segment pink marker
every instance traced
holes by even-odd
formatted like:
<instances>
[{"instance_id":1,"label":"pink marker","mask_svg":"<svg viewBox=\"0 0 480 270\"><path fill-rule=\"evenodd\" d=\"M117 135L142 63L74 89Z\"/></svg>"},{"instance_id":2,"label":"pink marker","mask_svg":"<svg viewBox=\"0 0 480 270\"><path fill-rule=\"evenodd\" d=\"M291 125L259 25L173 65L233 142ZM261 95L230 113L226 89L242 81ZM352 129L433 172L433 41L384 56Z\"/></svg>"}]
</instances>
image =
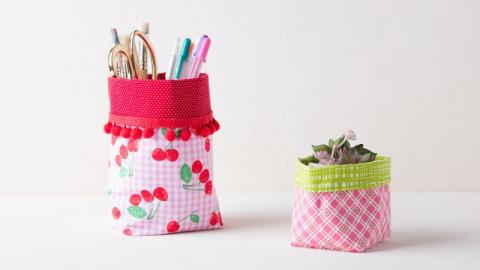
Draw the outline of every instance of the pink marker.
<instances>
[{"instance_id":1,"label":"pink marker","mask_svg":"<svg viewBox=\"0 0 480 270\"><path fill-rule=\"evenodd\" d=\"M202 64L207 61L206 60L206 59L211 41L210 38L206 37L202 40L200 47L199 47L193 60L194 60L191 67L188 78L196 78L199 76Z\"/></svg>"}]
</instances>

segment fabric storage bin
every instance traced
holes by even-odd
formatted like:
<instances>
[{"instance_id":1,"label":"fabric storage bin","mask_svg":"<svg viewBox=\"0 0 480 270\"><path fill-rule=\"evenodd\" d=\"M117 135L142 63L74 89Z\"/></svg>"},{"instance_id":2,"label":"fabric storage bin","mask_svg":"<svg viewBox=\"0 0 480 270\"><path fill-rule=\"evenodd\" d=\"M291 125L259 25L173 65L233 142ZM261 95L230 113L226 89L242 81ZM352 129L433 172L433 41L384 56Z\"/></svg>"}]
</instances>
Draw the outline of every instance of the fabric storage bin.
<instances>
[{"instance_id":1,"label":"fabric storage bin","mask_svg":"<svg viewBox=\"0 0 480 270\"><path fill-rule=\"evenodd\" d=\"M213 117L210 104L208 74L201 74L199 78L176 80L165 80L164 74L159 74L158 80L134 80L109 77L108 82L110 105L109 121L104 128L105 132L111 135L111 144L109 158L109 192L111 204L111 219L113 227L127 235L151 235L222 228L223 224L213 182L212 134L219 129L219 124Z\"/></svg>"},{"instance_id":2,"label":"fabric storage bin","mask_svg":"<svg viewBox=\"0 0 480 270\"><path fill-rule=\"evenodd\" d=\"M390 193L389 189L390 175L390 158L377 156L376 160L372 162L343 165L335 165L320 167L310 167L298 161L296 168L291 233L291 244L294 246L354 252L362 252L390 236Z\"/></svg>"}]
</instances>

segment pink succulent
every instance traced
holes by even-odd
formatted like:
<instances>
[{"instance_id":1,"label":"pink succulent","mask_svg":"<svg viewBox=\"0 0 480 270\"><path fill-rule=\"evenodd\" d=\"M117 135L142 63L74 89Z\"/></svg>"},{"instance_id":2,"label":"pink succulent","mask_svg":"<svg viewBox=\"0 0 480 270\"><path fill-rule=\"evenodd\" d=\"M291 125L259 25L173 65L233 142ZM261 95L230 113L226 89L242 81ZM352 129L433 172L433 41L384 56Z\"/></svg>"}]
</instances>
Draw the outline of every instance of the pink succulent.
<instances>
[{"instance_id":1,"label":"pink succulent","mask_svg":"<svg viewBox=\"0 0 480 270\"><path fill-rule=\"evenodd\" d=\"M356 135L354 131L352 130L348 130L344 132L345 140L356 140Z\"/></svg>"},{"instance_id":2,"label":"pink succulent","mask_svg":"<svg viewBox=\"0 0 480 270\"><path fill-rule=\"evenodd\" d=\"M314 157L318 160L319 160L319 164L324 165L330 165L335 164L335 159L330 156L327 151L320 151L314 153Z\"/></svg>"}]
</instances>

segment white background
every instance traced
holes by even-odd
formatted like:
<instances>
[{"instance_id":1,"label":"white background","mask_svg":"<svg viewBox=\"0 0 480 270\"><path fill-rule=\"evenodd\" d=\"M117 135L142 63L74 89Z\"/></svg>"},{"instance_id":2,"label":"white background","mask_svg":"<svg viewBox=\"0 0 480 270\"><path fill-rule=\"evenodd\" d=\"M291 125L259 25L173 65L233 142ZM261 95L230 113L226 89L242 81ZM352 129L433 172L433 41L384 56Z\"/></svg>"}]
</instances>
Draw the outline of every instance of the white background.
<instances>
[{"instance_id":1,"label":"white background","mask_svg":"<svg viewBox=\"0 0 480 270\"><path fill-rule=\"evenodd\" d=\"M356 130L360 142L379 153L393 157L393 191L455 190L460 191L480 190L479 167L480 127L478 123L480 94L480 1L179 1L4 1L0 2L0 114L3 122L0 134L1 152L0 193L104 193L106 189L108 139L101 129L108 115L107 78L107 53L111 45L109 28L117 27L121 33L128 33L145 21L151 22L151 39L155 46L161 71L165 69L174 38L208 33L213 41L205 69L211 76L211 93L214 112L223 127L214 140L216 185L218 192L265 191L291 191L295 159L310 152L309 145L321 143L349 128Z\"/></svg>"}]
</instances>

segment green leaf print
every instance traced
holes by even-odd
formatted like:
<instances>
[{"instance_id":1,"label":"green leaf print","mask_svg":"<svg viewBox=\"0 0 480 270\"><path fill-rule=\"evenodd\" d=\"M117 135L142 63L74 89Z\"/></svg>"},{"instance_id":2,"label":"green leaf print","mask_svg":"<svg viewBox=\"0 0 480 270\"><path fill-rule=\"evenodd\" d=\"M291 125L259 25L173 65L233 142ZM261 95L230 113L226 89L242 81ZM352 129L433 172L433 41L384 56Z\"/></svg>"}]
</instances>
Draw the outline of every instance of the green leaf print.
<instances>
[{"instance_id":1,"label":"green leaf print","mask_svg":"<svg viewBox=\"0 0 480 270\"><path fill-rule=\"evenodd\" d=\"M129 214L138 219L142 219L143 218L147 215L146 211L142 208L137 206L131 206L127 208L127 210L129 213Z\"/></svg>"},{"instance_id":2,"label":"green leaf print","mask_svg":"<svg viewBox=\"0 0 480 270\"><path fill-rule=\"evenodd\" d=\"M175 129L176 137L178 140L181 136L182 130L181 129L177 129L176 131Z\"/></svg>"},{"instance_id":3,"label":"green leaf print","mask_svg":"<svg viewBox=\"0 0 480 270\"><path fill-rule=\"evenodd\" d=\"M193 223L198 223L199 221L199 216L196 214L192 214L191 213L190 218Z\"/></svg>"},{"instance_id":4,"label":"green leaf print","mask_svg":"<svg viewBox=\"0 0 480 270\"><path fill-rule=\"evenodd\" d=\"M164 134L164 137L167 131L167 129L165 128L161 128L161 132L163 136Z\"/></svg>"},{"instance_id":5,"label":"green leaf print","mask_svg":"<svg viewBox=\"0 0 480 270\"><path fill-rule=\"evenodd\" d=\"M119 177L123 177L122 178L127 176L128 174L128 169L125 167L121 167L119 171Z\"/></svg>"},{"instance_id":6,"label":"green leaf print","mask_svg":"<svg viewBox=\"0 0 480 270\"><path fill-rule=\"evenodd\" d=\"M190 183L190 182L192 178L192 173L191 169L188 164L183 164L180 171L180 175L183 182L187 184Z\"/></svg>"}]
</instances>

